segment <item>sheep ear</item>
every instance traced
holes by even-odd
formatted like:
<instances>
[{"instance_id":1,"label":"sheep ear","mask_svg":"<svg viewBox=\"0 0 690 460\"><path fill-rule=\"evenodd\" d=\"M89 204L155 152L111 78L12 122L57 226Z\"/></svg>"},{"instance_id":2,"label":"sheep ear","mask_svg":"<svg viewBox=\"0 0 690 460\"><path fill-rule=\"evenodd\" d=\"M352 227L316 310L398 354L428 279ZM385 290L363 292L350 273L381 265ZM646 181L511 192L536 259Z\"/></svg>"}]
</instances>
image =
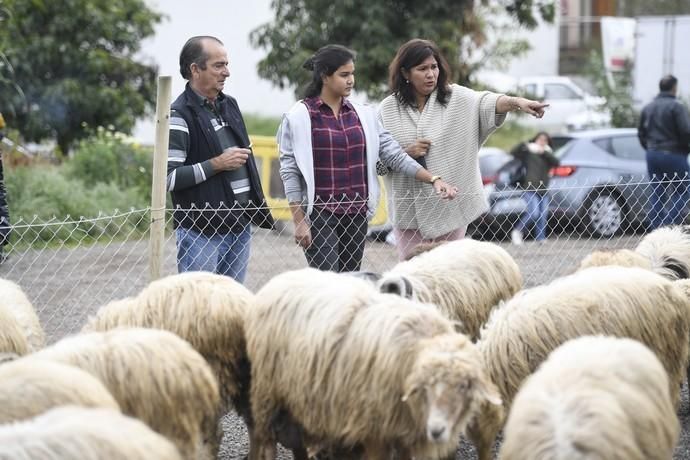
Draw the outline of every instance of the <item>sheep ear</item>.
<instances>
[{"instance_id":1,"label":"sheep ear","mask_svg":"<svg viewBox=\"0 0 690 460\"><path fill-rule=\"evenodd\" d=\"M419 389L418 387L413 387L409 389L408 389L401 399L402 402L406 402L410 397L416 393Z\"/></svg>"}]
</instances>

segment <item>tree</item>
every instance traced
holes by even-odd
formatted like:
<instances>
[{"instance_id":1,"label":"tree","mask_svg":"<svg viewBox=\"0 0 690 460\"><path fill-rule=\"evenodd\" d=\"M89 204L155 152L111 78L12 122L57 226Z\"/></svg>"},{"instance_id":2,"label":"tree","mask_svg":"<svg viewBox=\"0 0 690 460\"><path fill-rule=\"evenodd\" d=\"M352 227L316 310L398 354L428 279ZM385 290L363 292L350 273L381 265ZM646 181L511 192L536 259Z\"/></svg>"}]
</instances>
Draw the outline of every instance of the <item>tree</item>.
<instances>
[{"instance_id":1,"label":"tree","mask_svg":"<svg viewBox=\"0 0 690 460\"><path fill-rule=\"evenodd\" d=\"M635 127L639 118L639 113L635 110L632 97L633 89L632 66L630 62L626 62L624 69L613 73L609 78L604 67L601 53L596 50L590 52L588 61L585 67L585 72L591 79L596 89L598 94L606 99L606 106L611 113L611 125L615 127Z\"/></svg>"},{"instance_id":2,"label":"tree","mask_svg":"<svg viewBox=\"0 0 690 460\"><path fill-rule=\"evenodd\" d=\"M294 87L297 94L301 93L311 76L301 68L304 61L323 45L330 43L342 44L358 52L358 61L365 63L357 68L357 88L364 90L370 97L378 98L385 94L388 65L399 45L412 38L419 37L434 40L449 61L454 81L467 84L472 65L462 59L486 41L484 19L475 15L474 0L342 0L336 3L329 0L272 0L272 7L275 12L275 20L254 30L249 37L253 46L268 49L268 54L258 65L259 75L280 87ZM506 9L517 22L528 27L534 27L539 16L548 21L553 21L555 7L552 0L508 0Z\"/></svg>"},{"instance_id":3,"label":"tree","mask_svg":"<svg viewBox=\"0 0 690 460\"><path fill-rule=\"evenodd\" d=\"M161 15L148 8L144 0L0 0L0 10L5 12L0 18L0 39L5 61L0 60L0 99L9 124L17 128L25 139L33 142L55 138L62 154L67 154L71 145L77 140L85 137L98 126L109 126L126 133L131 132L137 118L151 111L154 104L157 66L138 62L134 56L139 50L141 41L154 33L154 25L162 19Z\"/></svg>"}]
</instances>

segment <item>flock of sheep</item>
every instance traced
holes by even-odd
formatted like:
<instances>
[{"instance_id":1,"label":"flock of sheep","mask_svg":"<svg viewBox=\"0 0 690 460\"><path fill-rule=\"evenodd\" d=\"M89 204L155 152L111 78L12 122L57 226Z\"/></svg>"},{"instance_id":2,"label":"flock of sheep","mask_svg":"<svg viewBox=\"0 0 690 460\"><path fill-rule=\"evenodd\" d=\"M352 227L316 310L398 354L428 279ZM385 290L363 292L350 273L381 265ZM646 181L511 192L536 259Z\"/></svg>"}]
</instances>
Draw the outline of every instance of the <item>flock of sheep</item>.
<instances>
[{"instance_id":1,"label":"flock of sheep","mask_svg":"<svg viewBox=\"0 0 690 460\"><path fill-rule=\"evenodd\" d=\"M587 256L574 273L542 286L523 290L520 268L505 250L491 243L463 240L428 248L384 273L339 274L308 269L279 273L254 294L228 277L198 272L175 275L153 282L135 296L103 305L79 332L48 347L32 304L16 284L0 279L0 460L62 459L215 459L222 436L219 419L232 409L247 423L250 440L249 460L274 460L277 442L292 450L295 459L453 459L461 436L467 436L476 446L480 460L490 460L496 436L503 431L499 455L502 460L671 459L680 430L676 412L681 384L687 378L690 335L690 227L668 227L647 234L635 250L599 251Z\"/></svg>"}]
</instances>

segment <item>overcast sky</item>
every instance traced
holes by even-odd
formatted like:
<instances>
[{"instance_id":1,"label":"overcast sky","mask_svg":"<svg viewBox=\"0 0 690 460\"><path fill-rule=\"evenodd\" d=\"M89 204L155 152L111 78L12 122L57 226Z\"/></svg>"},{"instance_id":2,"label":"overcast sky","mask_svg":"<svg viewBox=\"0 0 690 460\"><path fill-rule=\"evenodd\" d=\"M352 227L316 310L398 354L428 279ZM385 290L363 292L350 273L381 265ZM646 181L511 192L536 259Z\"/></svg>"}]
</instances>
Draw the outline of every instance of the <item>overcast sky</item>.
<instances>
[{"instance_id":1,"label":"overcast sky","mask_svg":"<svg viewBox=\"0 0 690 460\"><path fill-rule=\"evenodd\" d=\"M214 35L223 41L229 54L231 76L225 86L225 91L236 98L243 112L270 115L280 115L288 109L295 100L291 90L280 90L267 81L259 78L256 69L257 64L264 55L264 50L253 48L249 42L249 32L260 25L273 20L273 15L268 0L145 0L152 8L168 16L157 26L155 36L142 44L142 59L152 60L159 65L159 74L172 76L172 100L183 91L185 82L179 74L179 53L185 41L190 37L196 35ZM154 143L154 122L150 120L142 120L136 127L134 135L143 142Z\"/></svg>"}]
</instances>

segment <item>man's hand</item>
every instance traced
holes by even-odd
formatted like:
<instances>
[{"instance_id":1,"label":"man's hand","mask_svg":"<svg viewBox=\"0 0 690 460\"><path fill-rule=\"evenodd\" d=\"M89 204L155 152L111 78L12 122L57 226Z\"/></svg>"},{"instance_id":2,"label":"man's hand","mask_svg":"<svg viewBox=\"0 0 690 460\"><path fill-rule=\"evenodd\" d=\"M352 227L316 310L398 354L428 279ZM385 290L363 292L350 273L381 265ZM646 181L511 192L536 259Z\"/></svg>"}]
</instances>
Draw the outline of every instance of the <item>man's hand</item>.
<instances>
[{"instance_id":1,"label":"man's hand","mask_svg":"<svg viewBox=\"0 0 690 460\"><path fill-rule=\"evenodd\" d=\"M404 150L410 156L415 159L425 156L428 152L431 145L431 141L427 139L416 139L413 143L408 145Z\"/></svg>"},{"instance_id":2,"label":"man's hand","mask_svg":"<svg viewBox=\"0 0 690 460\"><path fill-rule=\"evenodd\" d=\"M219 155L211 159L210 161L214 171L223 171L234 170L244 165L247 161L251 152L249 149L234 147L230 147L225 150Z\"/></svg>"}]
</instances>

